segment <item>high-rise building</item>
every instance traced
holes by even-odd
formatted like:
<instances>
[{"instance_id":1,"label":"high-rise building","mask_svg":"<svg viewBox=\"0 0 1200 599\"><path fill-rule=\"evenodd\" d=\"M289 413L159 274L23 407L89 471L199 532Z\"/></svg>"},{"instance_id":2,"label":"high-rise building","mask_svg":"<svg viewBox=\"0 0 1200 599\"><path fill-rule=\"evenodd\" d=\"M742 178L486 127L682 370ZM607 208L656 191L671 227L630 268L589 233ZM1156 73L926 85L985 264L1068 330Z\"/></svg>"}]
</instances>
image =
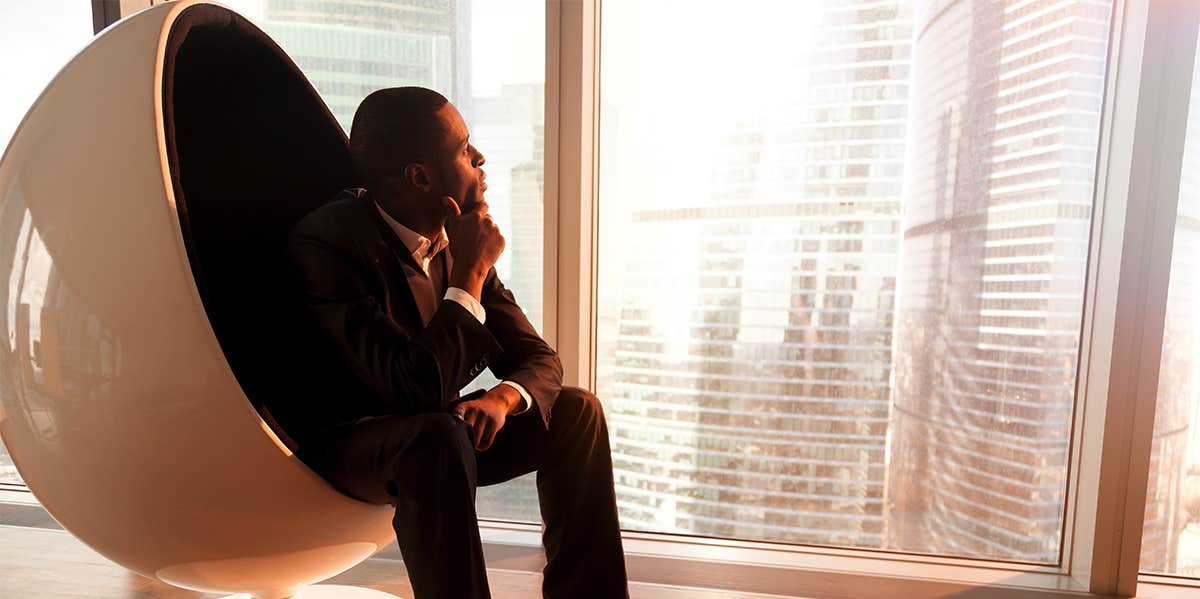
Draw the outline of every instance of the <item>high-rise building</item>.
<instances>
[{"instance_id":1,"label":"high-rise building","mask_svg":"<svg viewBox=\"0 0 1200 599\"><path fill-rule=\"evenodd\" d=\"M417 85L441 91L467 115L470 108L470 0L266 0L263 25L303 70L344 128L349 131L354 112L362 98L376 89L401 85Z\"/></svg>"},{"instance_id":2,"label":"high-rise building","mask_svg":"<svg viewBox=\"0 0 1200 599\"><path fill-rule=\"evenodd\" d=\"M827 0L814 9L813 36L797 40L789 70L775 75L798 83L769 108L746 114L739 126L720 140L713 163L708 195L662 202L634 198L631 220L615 236L632 245L619 272L621 294L613 322L601 322L598 386L608 406L621 520L624 527L729 537L873 547L881 543L893 303L898 245L911 30L906 2ZM620 131L621 114L602 114L601 152ZM613 170L620 156L601 154L601 167ZM602 246L601 261L618 253Z\"/></svg>"},{"instance_id":3,"label":"high-rise building","mask_svg":"<svg viewBox=\"0 0 1200 599\"><path fill-rule=\"evenodd\" d=\"M1057 560L1065 497L1072 412L1111 3L1101 0L1075 0L1066 2L931 0L918 3L914 29L914 70L899 278L885 544L890 549L1044 562Z\"/></svg>"},{"instance_id":4,"label":"high-rise building","mask_svg":"<svg viewBox=\"0 0 1200 599\"><path fill-rule=\"evenodd\" d=\"M517 299L534 326L540 328L542 321L543 220L544 84L503 85L497 95L475 97L470 122L473 139L486 140L486 147L479 147L487 159L483 167L487 174L489 210L507 239L505 251L497 265L498 272L503 273L505 284L517 295Z\"/></svg>"}]
</instances>

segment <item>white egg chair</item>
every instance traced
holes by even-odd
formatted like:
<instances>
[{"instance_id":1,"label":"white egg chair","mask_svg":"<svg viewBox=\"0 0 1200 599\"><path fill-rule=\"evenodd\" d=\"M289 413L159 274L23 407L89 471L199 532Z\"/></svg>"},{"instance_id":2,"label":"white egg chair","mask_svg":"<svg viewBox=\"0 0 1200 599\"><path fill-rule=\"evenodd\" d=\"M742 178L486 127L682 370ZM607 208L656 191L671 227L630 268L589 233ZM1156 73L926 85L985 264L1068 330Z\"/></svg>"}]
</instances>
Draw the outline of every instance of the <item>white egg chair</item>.
<instances>
[{"instance_id":1,"label":"white egg chair","mask_svg":"<svg viewBox=\"0 0 1200 599\"><path fill-rule=\"evenodd\" d=\"M103 32L59 73L27 114L0 163L0 400L0 433L22 478L49 513L78 539L121 566L173 585L205 592L246 593L261 599L292 597L392 597L376 590L309 584L337 575L377 552L393 539L391 506L362 503L337 492L293 455L283 411L321 398L318 343L298 317L283 263L284 238L295 221L353 181L344 132L294 63L261 31L223 6L180 0L141 11ZM272 407L283 427L259 415L264 404Z\"/></svg>"}]
</instances>

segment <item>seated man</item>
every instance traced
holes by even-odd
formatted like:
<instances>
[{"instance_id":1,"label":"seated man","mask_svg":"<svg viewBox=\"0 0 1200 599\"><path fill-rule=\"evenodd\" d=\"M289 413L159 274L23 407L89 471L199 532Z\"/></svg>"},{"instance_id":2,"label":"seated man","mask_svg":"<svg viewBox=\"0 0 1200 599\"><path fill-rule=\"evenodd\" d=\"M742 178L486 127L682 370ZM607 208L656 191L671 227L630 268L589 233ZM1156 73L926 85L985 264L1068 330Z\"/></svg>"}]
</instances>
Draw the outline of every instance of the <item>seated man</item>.
<instances>
[{"instance_id":1,"label":"seated man","mask_svg":"<svg viewBox=\"0 0 1200 599\"><path fill-rule=\"evenodd\" d=\"M355 114L350 140L351 156L367 188L347 190L303 219L292 232L288 250L308 308L333 348L329 377L341 387L325 405L306 408L332 422L302 445L303 459L344 493L365 501L395 505L394 530L417 599L490 597L474 504L476 485L493 485L536 470L546 553L543 594L555 598L627 598L627 584L613 485L612 465L605 420L598 399L583 389L561 387L562 367L556 354L535 331L493 268L506 243L488 213L483 155L468 141L468 129L454 105L432 90L412 87L379 90L365 99ZM459 390L489 367L503 382L492 389L459 399Z\"/></svg>"}]
</instances>

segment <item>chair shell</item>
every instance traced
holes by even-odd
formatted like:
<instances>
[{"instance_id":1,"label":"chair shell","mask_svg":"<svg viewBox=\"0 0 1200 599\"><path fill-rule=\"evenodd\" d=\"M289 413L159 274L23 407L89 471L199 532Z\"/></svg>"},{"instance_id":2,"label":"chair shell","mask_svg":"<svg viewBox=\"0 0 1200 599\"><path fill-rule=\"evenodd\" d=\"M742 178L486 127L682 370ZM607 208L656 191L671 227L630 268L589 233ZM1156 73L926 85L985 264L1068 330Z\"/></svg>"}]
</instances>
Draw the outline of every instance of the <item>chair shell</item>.
<instances>
[{"instance_id":1,"label":"chair shell","mask_svg":"<svg viewBox=\"0 0 1200 599\"><path fill-rule=\"evenodd\" d=\"M206 592L248 592L260 597L289 597L296 587L333 576L369 557L393 539L390 508L356 501L337 492L298 459L261 417L226 355L200 289L181 203L178 168L172 169L171 123L164 121L164 90L173 75L164 66L187 18L235 19L229 10L206 2L180 1L158 5L125 19L98 36L61 70L29 111L0 163L0 330L0 433L24 482L51 515L81 541L122 566L173 585ZM326 115L330 139L346 139L299 71L277 48L270 48L299 79Z\"/></svg>"}]
</instances>

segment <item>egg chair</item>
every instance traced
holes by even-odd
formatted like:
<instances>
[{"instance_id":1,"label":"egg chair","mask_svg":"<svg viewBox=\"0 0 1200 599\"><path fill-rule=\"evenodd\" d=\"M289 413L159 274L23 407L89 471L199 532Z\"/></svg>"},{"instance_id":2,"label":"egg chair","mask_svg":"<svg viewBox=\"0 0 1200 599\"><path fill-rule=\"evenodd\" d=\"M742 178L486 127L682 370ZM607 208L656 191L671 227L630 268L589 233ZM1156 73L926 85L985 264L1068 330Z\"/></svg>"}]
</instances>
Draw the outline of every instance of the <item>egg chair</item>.
<instances>
[{"instance_id":1,"label":"egg chair","mask_svg":"<svg viewBox=\"0 0 1200 599\"><path fill-rule=\"evenodd\" d=\"M52 517L89 547L126 568L181 588L273 599L288 597L392 597L375 590L310 584L338 574L377 552L393 539L390 506L366 504L340 494L301 462L305 440L289 434L287 420L308 402L329 401L320 378L321 342L301 317L284 260L285 237L295 221L354 181L344 133L299 69L262 31L223 6L178 0L130 16L102 33L61 70L29 111L0 162L0 321L0 434L25 482Z\"/></svg>"}]
</instances>

